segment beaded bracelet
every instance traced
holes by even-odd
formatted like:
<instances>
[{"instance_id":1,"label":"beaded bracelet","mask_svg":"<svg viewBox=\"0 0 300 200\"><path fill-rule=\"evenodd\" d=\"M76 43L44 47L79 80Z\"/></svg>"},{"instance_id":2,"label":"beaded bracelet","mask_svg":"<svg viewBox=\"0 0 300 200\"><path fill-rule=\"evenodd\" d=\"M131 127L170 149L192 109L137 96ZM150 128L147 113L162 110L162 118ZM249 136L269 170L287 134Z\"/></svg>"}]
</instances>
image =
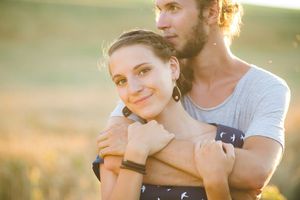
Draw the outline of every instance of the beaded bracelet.
<instances>
[{"instance_id":1,"label":"beaded bracelet","mask_svg":"<svg viewBox=\"0 0 300 200\"><path fill-rule=\"evenodd\" d=\"M141 164L135 163L135 162L124 159L123 158L120 168L125 169L127 169L132 170L145 175L146 173L146 166Z\"/></svg>"}]
</instances>

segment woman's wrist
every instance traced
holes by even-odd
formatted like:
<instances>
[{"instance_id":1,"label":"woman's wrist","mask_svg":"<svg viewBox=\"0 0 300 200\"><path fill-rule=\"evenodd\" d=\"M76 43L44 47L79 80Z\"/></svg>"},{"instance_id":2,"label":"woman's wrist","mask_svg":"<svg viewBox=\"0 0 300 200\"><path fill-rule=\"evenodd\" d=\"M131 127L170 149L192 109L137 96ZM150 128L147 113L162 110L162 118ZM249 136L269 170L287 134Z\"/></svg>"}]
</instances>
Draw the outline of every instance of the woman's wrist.
<instances>
[{"instance_id":1,"label":"woman's wrist","mask_svg":"<svg viewBox=\"0 0 300 200\"><path fill-rule=\"evenodd\" d=\"M132 161L139 164L145 164L149 153L147 146L140 144L142 143L129 142L126 148L124 156L124 159Z\"/></svg>"},{"instance_id":2,"label":"woman's wrist","mask_svg":"<svg viewBox=\"0 0 300 200\"><path fill-rule=\"evenodd\" d=\"M219 177L207 178L203 180L204 185L208 199L223 199L230 200L231 198L230 191L228 183L228 177L222 176Z\"/></svg>"}]
</instances>

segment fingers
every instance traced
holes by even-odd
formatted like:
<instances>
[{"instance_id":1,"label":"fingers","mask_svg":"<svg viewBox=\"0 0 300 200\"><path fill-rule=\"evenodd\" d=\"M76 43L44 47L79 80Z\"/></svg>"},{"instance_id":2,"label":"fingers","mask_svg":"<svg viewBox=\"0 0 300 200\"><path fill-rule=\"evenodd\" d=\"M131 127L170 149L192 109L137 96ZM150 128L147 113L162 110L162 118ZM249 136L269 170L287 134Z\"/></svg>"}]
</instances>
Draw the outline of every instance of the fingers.
<instances>
[{"instance_id":1,"label":"fingers","mask_svg":"<svg viewBox=\"0 0 300 200\"><path fill-rule=\"evenodd\" d=\"M110 145L109 141L106 140L104 141L99 142L97 146L98 148L98 152L102 151L100 150L102 149L109 146Z\"/></svg>"},{"instance_id":2,"label":"fingers","mask_svg":"<svg viewBox=\"0 0 300 200\"><path fill-rule=\"evenodd\" d=\"M114 155L112 156L122 155L119 148L117 147L106 146L106 147L100 149L99 151L99 155L102 159L103 158L108 155Z\"/></svg>"},{"instance_id":3,"label":"fingers","mask_svg":"<svg viewBox=\"0 0 300 200\"><path fill-rule=\"evenodd\" d=\"M108 155L109 155L110 149L111 148L107 147L102 149L99 151L99 155L102 159L103 158Z\"/></svg>"},{"instance_id":4,"label":"fingers","mask_svg":"<svg viewBox=\"0 0 300 200\"><path fill-rule=\"evenodd\" d=\"M171 139L175 138L175 134L171 133L169 135L168 133L169 140L173 140Z\"/></svg>"},{"instance_id":5,"label":"fingers","mask_svg":"<svg viewBox=\"0 0 300 200\"><path fill-rule=\"evenodd\" d=\"M126 125L119 124L121 125L112 125L100 132L99 136L97 138L97 143L98 143L112 136L118 136L122 135L123 136L125 135L127 138L127 132L128 126ZM132 124L141 124L138 122L134 123Z\"/></svg>"},{"instance_id":6,"label":"fingers","mask_svg":"<svg viewBox=\"0 0 300 200\"><path fill-rule=\"evenodd\" d=\"M229 157L233 157L234 159L235 155L234 148L232 144L227 143L223 143L222 145L226 155Z\"/></svg>"},{"instance_id":7,"label":"fingers","mask_svg":"<svg viewBox=\"0 0 300 200\"><path fill-rule=\"evenodd\" d=\"M200 149L206 149L213 145L215 143L217 143L213 140L204 140L202 141L201 141L200 145Z\"/></svg>"},{"instance_id":8,"label":"fingers","mask_svg":"<svg viewBox=\"0 0 300 200\"><path fill-rule=\"evenodd\" d=\"M133 123L128 126L128 128L133 127L137 127L135 126L143 125L139 122L137 121Z\"/></svg>"},{"instance_id":9,"label":"fingers","mask_svg":"<svg viewBox=\"0 0 300 200\"><path fill-rule=\"evenodd\" d=\"M200 151L205 152L203 151L208 151L217 150L222 152L225 153L225 148L229 149L231 155L233 153L231 152L232 150L234 155L234 150L230 149L232 147L228 146L231 144L226 144L226 146L227 147L223 148L223 144L225 144L221 142L223 141L208 140L205 140L201 141L197 141L194 146L194 152L196 155L198 151L198 154Z\"/></svg>"},{"instance_id":10,"label":"fingers","mask_svg":"<svg viewBox=\"0 0 300 200\"><path fill-rule=\"evenodd\" d=\"M97 138L97 143L101 143L99 142L106 140L108 138L108 134L106 133L101 133Z\"/></svg>"},{"instance_id":11,"label":"fingers","mask_svg":"<svg viewBox=\"0 0 300 200\"><path fill-rule=\"evenodd\" d=\"M197 141L194 145L194 152L195 156L197 153L197 151L198 153L201 145L201 141Z\"/></svg>"},{"instance_id":12,"label":"fingers","mask_svg":"<svg viewBox=\"0 0 300 200\"><path fill-rule=\"evenodd\" d=\"M99 136L97 138L97 143L102 142L100 141L106 140L109 136L110 131L116 127L114 126L109 126L111 127L107 128L100 132Z\"/></svg>"},{"instance_id":13,"label":"fingers","mask_svg":"<svg viewBox=\"0 0 300 200\"><path fill-rule=\"evenodd\" d=\"M157 124L157 121L156 120L152 120L147 123L151 124Z\"/></svg>"}]
</instances>

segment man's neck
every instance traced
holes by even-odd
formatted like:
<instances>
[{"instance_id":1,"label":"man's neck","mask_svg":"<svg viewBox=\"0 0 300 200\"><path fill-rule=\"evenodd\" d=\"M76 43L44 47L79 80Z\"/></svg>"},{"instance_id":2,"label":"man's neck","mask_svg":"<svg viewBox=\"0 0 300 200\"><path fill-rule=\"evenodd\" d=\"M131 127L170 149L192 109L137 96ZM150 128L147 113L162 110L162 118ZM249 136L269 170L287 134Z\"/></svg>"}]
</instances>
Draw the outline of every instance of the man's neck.
<instances>
[{"instance_id":1,"label":"man's neck","mask_svg":"<svg viewBox=\"0 0 300 200\"><path fill-rule=\"evenodd\" d=\"M231 72L235 70L235 64L237 60L232 54L229 47L221 36L217 37L209 37L207 42L202 51L195 57L188 59L186 63L190 66L194 68L194 79L196 82L200 81L206 84L210 84L214 82L218 79Z\"/></svg>"},{"instance_id":2,"label":"man's neck","mask_svg":"<svg viewBox=\"0 0 300 200\"><path fill-rule=\"evenodd\" d=\"M196 57L188 59L185 63L194 69L194 76L192 90L190 91L190 95L193 100L198 106L207 108L216 106L223 102L227 98L233 93L234 89L239 81L246 73L250 68L248 64L235 57L231 52L222 35L215 34L215 35L209 37L207 42L203 49Z\"/></svg>"}]
</instances>

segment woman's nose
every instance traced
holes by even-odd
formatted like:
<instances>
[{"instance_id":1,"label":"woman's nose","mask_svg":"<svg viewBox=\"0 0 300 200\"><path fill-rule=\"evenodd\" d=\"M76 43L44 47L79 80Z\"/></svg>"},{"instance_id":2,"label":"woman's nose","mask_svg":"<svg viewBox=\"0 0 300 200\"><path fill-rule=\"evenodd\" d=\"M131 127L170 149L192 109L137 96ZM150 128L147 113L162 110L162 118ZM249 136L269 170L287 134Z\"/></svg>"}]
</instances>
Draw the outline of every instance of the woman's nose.
<instances>
[{"instance_id":1,"label":"woman's nose","mask_svg":"<svg viewBox=\"0 0 300 200\"><path fill-rule=\"evenodd\" d=\"M127 87L130 94L135 94L140 92L141 90L142 92L143 86L139 80L135 79L132 79L128 81L128 87Z\"/></svg>"}]
</instances>

